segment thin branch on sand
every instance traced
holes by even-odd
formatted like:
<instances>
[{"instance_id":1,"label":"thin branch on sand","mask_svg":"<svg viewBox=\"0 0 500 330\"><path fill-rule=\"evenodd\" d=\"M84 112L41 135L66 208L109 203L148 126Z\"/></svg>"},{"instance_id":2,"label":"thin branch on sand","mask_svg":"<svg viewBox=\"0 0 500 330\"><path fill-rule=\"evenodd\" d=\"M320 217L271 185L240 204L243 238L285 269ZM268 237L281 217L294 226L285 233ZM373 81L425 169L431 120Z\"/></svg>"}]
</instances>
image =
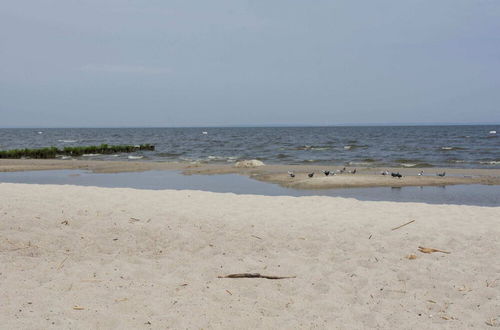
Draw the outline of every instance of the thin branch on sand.
<instances>
[{"instance_id":1,"label":"thin branch on sand","mask_svg":"<svg viewBox=\"0 0 500 330\"><path fill-rule=\"evenodd\" d=\"M414 222L416 221L414 220L412 220L406 223L391 229L393 231L405 226Z\"/></svg>"},{"instance_id":2,"label":"thin branch on sand","mask_svg":"<svg viewBox=\"0 0 500 330\"><path fill-rule=\"evenodd\" d=\"M218 276L218 278L256 278L275 279L283 279L296 278L296 276L276 276L262 275L258 273L239 273L237 274L231 274L223 276Z\"/></svg>"},{"instance_id":3,"label":"thin branch on sand","mask_svg":"<svg viewBox=\"0 0 500 330\"><path fill-rule=\"evenodd\" d=\"M420 252L425 253L431 253L438 252L448 254L452 253L450 252L441 250L432 248L428 248L419 246L418 249Z\"/></svg>"}]
</instances>

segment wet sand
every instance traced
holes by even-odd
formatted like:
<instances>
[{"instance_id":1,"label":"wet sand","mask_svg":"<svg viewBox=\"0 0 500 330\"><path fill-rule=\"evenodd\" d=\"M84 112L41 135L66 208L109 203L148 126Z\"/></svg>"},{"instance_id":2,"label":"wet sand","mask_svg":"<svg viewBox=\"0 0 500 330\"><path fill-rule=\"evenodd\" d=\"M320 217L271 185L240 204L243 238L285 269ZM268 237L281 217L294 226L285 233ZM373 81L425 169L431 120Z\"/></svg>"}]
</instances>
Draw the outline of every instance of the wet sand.
<instances>
[{"instance_id":1,"label":"wet sand","mask_svg":"<svg viewBox=\"0 0 500 330\"><path fill-rule=\"evenodd\" d=\"M437 168L357 168L357 174L350 174L346 173L327 177L321 172L325 170L340 170L341 166L271 165L267 165L250 168L238 168L231 164L178 163L174 162L114 161L62 160L38 160L22 159L18 160L0 159L0 171L21 171L71 169L87 170L96 173L108 173L131 172L154 170L178 170L187 175L192 174L224 174L233 173L247 176L257 180L278 184L284 187L299 189L322 189L360 187L393 187L416 186L437 186L463 184L475 184L500 185L500 169L473 169ZM380 171L400 172L404 178L396 178L380 175ZM286 173L291 169L296 175L293 179ZM446 171L446 177L439 177L435 174ZM312 179L306 175L311 172L316 172ZM424 170L424 176L418 176L419 170Z\"/></svg>"}]
</instances>

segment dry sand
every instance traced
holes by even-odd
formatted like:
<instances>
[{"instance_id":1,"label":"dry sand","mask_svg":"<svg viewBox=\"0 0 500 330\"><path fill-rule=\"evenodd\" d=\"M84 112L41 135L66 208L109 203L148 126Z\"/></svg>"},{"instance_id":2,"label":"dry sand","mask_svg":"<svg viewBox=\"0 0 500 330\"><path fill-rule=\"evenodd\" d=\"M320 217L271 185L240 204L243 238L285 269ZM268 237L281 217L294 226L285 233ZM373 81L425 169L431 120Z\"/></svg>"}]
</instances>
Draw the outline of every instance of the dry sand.
<instances>
[{"instance_id":1,"label":"dry sand","mask_svg":"<svg viewBox=\"0 0 500 330\"><path fill-rule=\"evenodd\" d=\"M153 170L178 170L186 174L223 174L232 173L249 176L254 179L297 189L320 189L362 187L381 187L388 186L392 187L415 186L438 186L460 184L477 184L500 185L500 169L475 169L439 168L357 168L357 174L353 175L347 174L325 177L321 170L339 170L340 166L296 165L268 165L251 168L237 168L229 164L177 163L179 162L109 161L66 160L14 159L0 159L0 172L13 171L72 169L88 170L97 173L131 172ZM400 172L404 177L400 179L379 175L382 170L387 170L391 172ZM290 178L286 172L292 170L297 174L295 178ZM448 174L444 177L439 177L435 175L444 171ZM306 175L311 172L316 172L315 176L311 179ZM423 169L425 176L416 175Z\"/></svg>"},{"instance_id":2,"label":"dry sand","mask_svg":"<svg viewBox=\"0 0 500 330\"><path fill-rule=\"evenodd\" d=\"M225 194L196 191L154 191L47 185L0 184L0 324L3 329L127 329L268 329L272 328L293 329L479 329L499 327L500 322L500 208L384 202L370 202L328 197L277 197ZM222 279L217 276L252 271L266 275L297 276L292 279ZM426 254L418 251L419 245L451 252ZM416 221L396 230L390 230L411 220Z\"/></svg>"}]
</instances>

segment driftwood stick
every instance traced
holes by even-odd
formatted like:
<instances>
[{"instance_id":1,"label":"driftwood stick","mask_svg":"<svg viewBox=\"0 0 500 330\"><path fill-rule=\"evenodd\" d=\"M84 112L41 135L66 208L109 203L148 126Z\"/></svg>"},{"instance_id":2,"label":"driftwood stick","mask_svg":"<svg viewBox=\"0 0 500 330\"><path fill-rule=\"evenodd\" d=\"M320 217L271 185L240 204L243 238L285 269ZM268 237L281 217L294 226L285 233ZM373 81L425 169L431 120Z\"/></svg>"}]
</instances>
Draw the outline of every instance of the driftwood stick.
<instances>
[{"instance_id":1,"label":"driftwood stick","mask_svg":"<svg viewBox=\"0 0 500 330\"><path fill-rule=\"evenodd\" d=\"M418 249L420 252L425 253L431 253L438 252L448 254L452 253L450 252L438 249L430 248L419 246Z\"/></svg>"},{"instance_id":2,"label":"driftwood stick","mask_svg":"<svg viewBox=\"0 0 500 330\"><path fill-rule=\"evenodd\" d=\"M405 226L414 222L416 221L414 220L412 220L406 223L391 229L393 231Z\"/></svg>"},{"instance_id":3,"label":"driftwood stick","mask_svg":"<svg viewBox=\"0 0 500 330\"><path fill-rule=\"evenodd\" d=\"M237 274L231 274L223 276L218 276L218 278L256 278L275 279L283 279L296 278L296 276L276 276L262 275L258 273L239 273Z\"/></svg>"}]
</instances>

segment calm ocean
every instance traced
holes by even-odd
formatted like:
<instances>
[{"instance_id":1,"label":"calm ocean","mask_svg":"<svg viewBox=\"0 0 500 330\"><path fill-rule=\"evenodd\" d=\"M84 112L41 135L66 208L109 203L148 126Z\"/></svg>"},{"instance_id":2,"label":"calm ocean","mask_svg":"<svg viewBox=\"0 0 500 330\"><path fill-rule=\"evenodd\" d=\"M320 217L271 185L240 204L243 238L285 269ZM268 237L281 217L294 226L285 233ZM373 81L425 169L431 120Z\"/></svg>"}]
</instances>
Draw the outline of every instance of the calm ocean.
<instances>
[{"instance_id":1,"label":"calm ocean","mask_svg":"<svg viewBox=\"0 0 500 330\"><path fill-rule=\"evenodd\" d=\"M0 129L0 150L27 148L78 146L105 144L139 144L148 143L156 146L156 150L140 152L133 154L101 155L84 155L83 159L95 159L118 160L139 159L147 161L197 161L211 163L230 163L242 159L258 159L270 164L323 164L356 166L455 167L500 168L500 125L481 125L479 126L428 126L310 127L222 128L104 128ZM491 133L498 130L499 134Z\"/></svg>"}]
</instances>

